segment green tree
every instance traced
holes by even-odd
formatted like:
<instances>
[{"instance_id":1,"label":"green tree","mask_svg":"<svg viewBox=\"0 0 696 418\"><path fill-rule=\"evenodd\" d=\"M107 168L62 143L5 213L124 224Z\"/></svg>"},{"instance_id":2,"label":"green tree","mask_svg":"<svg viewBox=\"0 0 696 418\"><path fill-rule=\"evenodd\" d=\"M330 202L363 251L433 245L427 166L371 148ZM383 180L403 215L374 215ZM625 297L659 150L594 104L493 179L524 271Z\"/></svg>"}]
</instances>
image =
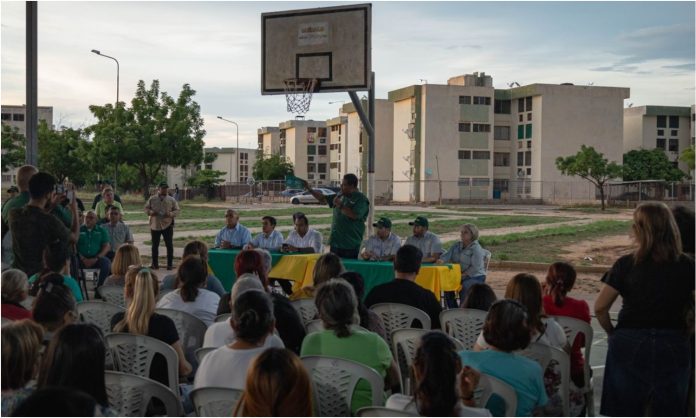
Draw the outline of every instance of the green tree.
<instances>
[{"instance_id":1,"label":"green tree","mask_svg":"<svg viewBox=\"0 0 696 418\"><path fill-rule=\"evenodd\" d=\"M1 146L2 150L1 167L3 173L21 166L25 163L26 141L25 136L20 133L18 128L3 124L2 123Z\"/></svg>"},{"instance_id":2,"label":"green tree","mask_svg":"<svg viewBox=\"0 0 696 418\"><path fill-rule=\"evenodd\" d=\"M695 161L696 157L695 152L694 145L691 145L690 147L683 150L679 157L679 160L687 164L690 171L693 171L695 167Z\"/></svg>"},{"instance_id":3,"label":"green tree","mask_svg":"<svg viewBox=\"0 0 696 418\"><path fill-rule=\"evenodd\" d=\"M663 150L657 149L648 150L644 149L630 151L623 156L623 181L629 181L652 180L679 181L684 177L684 173L676 167L674 167L667 157Z\"/></svg>"},{"instance_id":4,"label":"green tree","mask_svg":"<svg viewBox=\"0 0 696 418\"><path fill-rule=\"evenodd\" d=\"M283 180L287 174L292 174L294 171L293 164L284 157L279 154L273 154L268 156L259 155L259 156L253 168L253 177L257 180Z\"/></svg>"},{"instance_id":5,"label":"green tree","mask_svg":"<svg viewBox=\"0 0 696 418\"><path fill-rule=\"evenodd\" d=\"M178 98L174 99L165 92L161 92L158 80L154 80L148 90L141 79L130 107L126 107L122 102L115 108L110 104L102 106L91 105L90 109L99 122L88 128L94 136L95 161L106 160L121 163L136 168L145 198L149 197L149 187L167 166L179 167L200 164L203 158L203 151L205 131L200 113L200 107L193 99L195 92L188 84L184 84Z\"/></svg>"},{"instance_id":6,"label":"green tree","mask_svg":"<svg viewBox=\"0 0 696 418\"><path fill-rule=\"evenodd\" d=\"M228 173L223 171L207 169L203 169L197 171L194 175L188 178L187 183L191 186L205 188L207 199L210 200L214 197L215 186L225 181L223 177Z\"/></svg>"},{"instance_id":7,"label":"green tree","mask_svg":"<svg viewBox=\"0 0 696 418\"><path fill-rule=\"evenodd\" d=\"M597 152L593 147L589 147L582 145L580 150L577 154L565 157L558 157L556 160L556 166L563 175L574 176L578 176L588 181L596 186L600 190L601 209L605 211L605 199L604 186L606 182L612 179L620 177L622 172L622 167L614 162L609 162L602 153Z\"/></svg>"},{"instance_id":8,"label":"green tree","mask_svg":"<svg viewBox=\"0 0 696 418\"><path fill-rule=\"evenodd\" d=\"M84 163L85 157L85 144L87 140L86 134L83 130L63 127L59 130L52 130L43 119L39 124L38 131L38 164L40 169L50 173L56 177L57 181L61 182L68 178L75 184L80 186L85 184L90 173L88 166Z\"/></svg>"}]
</instances>

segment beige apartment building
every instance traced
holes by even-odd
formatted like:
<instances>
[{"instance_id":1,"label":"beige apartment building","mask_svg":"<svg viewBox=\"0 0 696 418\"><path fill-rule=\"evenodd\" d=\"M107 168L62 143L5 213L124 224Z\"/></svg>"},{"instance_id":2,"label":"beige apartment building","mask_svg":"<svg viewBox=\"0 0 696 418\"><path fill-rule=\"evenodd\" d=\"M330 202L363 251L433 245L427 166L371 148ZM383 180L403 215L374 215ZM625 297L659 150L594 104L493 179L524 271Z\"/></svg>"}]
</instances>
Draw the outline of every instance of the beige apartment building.
<instances>
[{"instance_id":1,"label":"beige apartment building","mask_svg":"<svg viewBox=\"0 0 696 418\"><path fill-rule=\"evenodd\" d=\"M19 133L26 135L26 124L25 120L26 114L26 105L1 105L1 123L18 129ZM39 121L45 121L52 130L53 128L53 106L38 106L37 108ZM16 180L16 169L6 173L2 173L2 183L14 184Z\"/></svg>"},{"instance_id":2,"label":"beige apartment building","mask_svg":"<svg viewBox=\"0 0 696 418\"><path fill-rule=\"evenodd\" d=\"M326 121L300 120L295 119L280 123L279 128L279 154L288 158L293 165L295 175L306 180L314 186L330 185L329 172L329 142Z\"/></svg>"},{"instance_id":3,"label":"beige apartment building","mask_svg":"<svg viewBox=\"0 0 696 418\"><path fill-rule=\"evenodd\" d=\"M265 156L269 156L274 154L278 154L280 150L280 131L278 127L262 127L257 130L258 138L258 143L259 149L263 154Z\"/></svg>"},{"instance_id":4,"label":"beige apartment building","mask_svg":"<svg viewBox=\"0 0 696 418\"><path fill-rule=\"evenodd\" d=\"M210 147L204 149L204 154L215 153L218 157L211 163L205 163L201 164L200 168L221 171L225 173L222 177L224 184L241 183L246 183L248 178L252 176L253 167L256 161L257 155L257 149L247 148L239 148L239 158L237 158L237 147ZM197 169L195 166L183 167L175 167L167 166L166 171L167 183L172 187L177 184L181 187L185 184L186 180L194 174Z\"/></svg>"},{"instance_id":5,"label":"beige apartment building","mask_svg":"<svg viewBox=\"0 0 696 418\"><path fill-rule=\"evenodd\" d=\"M694 143L694 129L693 124L694 106L688 107L660 106L647 105L637 107L625 108L623 112L624 136L624 152L636 149L660 149L664 151L670 161L681 170L688 174L689 170L686 163L679 160L680 153Z\"/></svg>"},{"instance_id":6,"label":"beige apartment building","mask_svg":"<svg viewBox=\"0 0 696 418\"><path fill-rule=\"evenodd\" d=\"M326 121L329 138L329 180L332 185L338 185L347 169L348 152L347 147L348 142L346 138L348 131L347 125L348 119L343 113L339 116Z\"/></svg>"},{"instance_id":7,"label":"beige apartment building","mask_svg":"<svg viewBox=\"0 0 696 418\"><path fill-rule=\"evenodd\" d=\"M393 120L393 201L432 201L452 199L490 199L518 197L540 199L557 198L572 191L574 182L589 195L584 180L563 176L555 167L556 157L575 154L582 144L592 146L611 161L621 162L623 149L623 100L629 97L629 88L540 84L534 84L507 89L494 89L491 76L475 73L450 78L446 85L431 84L415 85L389 92L394 111Z\"/></svg>"}]
</instances>

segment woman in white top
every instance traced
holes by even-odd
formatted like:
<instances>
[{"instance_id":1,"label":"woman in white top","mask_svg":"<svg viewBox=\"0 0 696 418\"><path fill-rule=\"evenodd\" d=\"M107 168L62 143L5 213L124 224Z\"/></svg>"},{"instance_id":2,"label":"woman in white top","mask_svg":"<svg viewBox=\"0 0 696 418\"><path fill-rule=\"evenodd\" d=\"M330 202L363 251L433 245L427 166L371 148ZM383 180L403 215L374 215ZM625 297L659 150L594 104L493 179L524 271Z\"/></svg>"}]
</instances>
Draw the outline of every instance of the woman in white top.
<instances>
[{"instance_id":1,"label":"woman in white top","mask_svg":"<svg viewBox=\"0 0 696 418\"><path fill-rule=\"evenodd\" d=\"M455 346L448 336L441 332L433 331L422 336L412 367L415 380L414 387L414 396L395 394L389 397L386 403L387 408L402 410L422 416L473 416L488 417L493 416L487 409L473 407L475 403L473 397L480 375L477 371L467 366L463 367Z\"/></svg>"},{"instance_id":2,"label":"woman in white top","mask_svg":"<svg viewBox=\"0 0 696 418\"><path fill-rule=\"evenodd\" d=\"M157 308L175 309L189 313L200 319L208 326L212 324L217 314L217 309L220 297L215 293L205 289L208 273L207 263L197 256L192 255L185 258L179 267L177 273L177 277L178 289L164 295L157 304Z\"/></svg>"},{"instance_id":3,"label":"woman in white top","mask_svg":"<svg viewBox=\"0 0 696 418\"><path fill-rule=\"evenodd\" d=\"M272 301L269 295L262 291L256 290L247 290L239 295L234 303L231 321L236 337L233 343L221 347L205 356L200 365L194 380L194 388L205 387L223 387L237 389L244 389L247 371L253 359L267 349L264 342L272 334L275 324Z\"/></svg>"}]
</instances>

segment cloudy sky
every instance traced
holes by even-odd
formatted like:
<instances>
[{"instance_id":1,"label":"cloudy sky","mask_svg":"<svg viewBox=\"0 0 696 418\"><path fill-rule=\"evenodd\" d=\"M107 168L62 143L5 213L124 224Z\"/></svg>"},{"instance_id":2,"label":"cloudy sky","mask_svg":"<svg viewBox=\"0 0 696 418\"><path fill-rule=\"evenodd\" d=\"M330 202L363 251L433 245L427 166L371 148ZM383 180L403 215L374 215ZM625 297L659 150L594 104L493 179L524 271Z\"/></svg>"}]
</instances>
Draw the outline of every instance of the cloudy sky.
<instances>
[{"instance_id":1,"label":"cloudy sky","mask_svg":"<svg viewBox=\"0 0 696 418\"><path fill-rule=\"evenodd\" d=\"M631 88L631 97L625 103L688 106L694 103L694 2L377 2L373 3L372 56L377 98L386 98L388 91L425 81L444 85L449 77L481 70L492 76L495 88L503 88L514 80L520 84L567 82ZM160 80L162 90L176 96L185 82L191 84L205 120L207 146L234 146L234 126L215 118L219 114L240 124L240 146L256 147L256 128L275 125L293 117L285 111L285 97L260 95L260 14L265 12L343 4L339 2L40 2L38 8L38 71L39 105L54 106L54 124L76 127L86 126L94 122L87 106L115 101L115 62L89 52L93 48L120 60L120 100L130 102L138 80ZM3 104L25 104L25 2L0 2L1 43L1 99ZM316 94L306 119L323 120L337 116L340 104L329 101L350 101L346 93Z\"/></svg>"}]
</instances>

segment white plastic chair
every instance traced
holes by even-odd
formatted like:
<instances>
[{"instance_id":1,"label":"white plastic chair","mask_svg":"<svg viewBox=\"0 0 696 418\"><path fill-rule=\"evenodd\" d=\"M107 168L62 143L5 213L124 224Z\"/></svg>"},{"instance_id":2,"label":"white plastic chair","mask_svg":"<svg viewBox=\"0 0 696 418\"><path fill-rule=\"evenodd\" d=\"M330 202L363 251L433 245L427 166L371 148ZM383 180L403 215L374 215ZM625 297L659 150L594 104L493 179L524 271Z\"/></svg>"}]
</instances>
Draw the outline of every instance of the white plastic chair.
<instances>
[{"instance_id":1,"label":"white plastic chair","mask_svg":"<svg viewBox=\"0 0 696 418\"><path fill-rule=\"evenodd\" d=\"M85 281L85 287L88 280L92 281L93 285L93 289L96 289L99 277L100 269L96 269L84 268L81 271Z\"/></svg>"},{"instance_id":2,"label":"white plastic chair","mask_svg":"<svg viewBox=\"0 0 696 418\"><path fill-rule=\"evenodd\" d=\"M198 362L198 364L200 364L205 356L211 352L219 348L217 347L203 347L196 350L195 351L195 356Z\"/></svg>"},{"instance_id":3,"label":"white plastic chair","mask_svg":"<svg viewBox=\"0 0 696 418\"><path fill-rule=\"evenodd\" d=\"M12 323L15 322L10 319L3 317L1 319L1 326L4 326Z\"/></svg>"},{"instance_id":4,"label":"white plastic chair","mask_svg":"<svg viewBox=\"0 0 696 418\"><path fill-rule=\"evenodd\" d=\"M126 308L126 304L124 292L124 288L121 286L100 286L97 291L104 301Z\"/></svg>"},{"instance_id":5,"label":"white plastic chair","mask_svg":"<svg viewBox=\"0 0 696 418\"><path fill-rule=\"evenodd\" d=\"M143 377L149 378L151 366L154 358L156 354L160 354L165 358L167 366L168 387L178 396L179 392L178 386L179 380L178 362L179 362L177 353L171 346L157 339L148 336L122 333L112 333L105 336L105 341L107 346L112 352L114 359L114 368L118 371Z\"/></svg>"},{"instance_id":6,"label":"white plastic chair","mask_svg":"<svg viewBox=\"0 0 696 418\"><path fill-rule=\"evenodd\" d=\"M553 318L562 326L566 334L568 341L572 346L577 338L580 334L584 336L584 385L583 389L587 414L587 416L594 416L594 392L593 383L591 375L590 358L593 339L593 330L590 324L579 319L563 316L554 316Z\"/></svg>"},{"instance_id":7,"label":"white plastic chair","mask_svg":"<svg viewBox=\"0 0 696 418\"><path fill-rule=\"evenodd\" d=\"M398 366L401 379L402 394L412 395L413 390L412 383L412 374L411 372L415 357L416 352L421 340L422 336L431 331L422 329L410 328L394 330L392 336L392 352Z\"/></svg>"},{"instance_id":8,"label":"white plastic chair","mask_svg":"<svg viewBox=\"0 0 696 418\"><path fill-rule=\"evenodd\" d=\"M190 395L196 415L200 417L210 416L211 417L228 417L232 416L236 404L242 395L243 390L219 387L204 387L192 390Z\"/></svg>"},{"instance_id":9,"label":"white plastic chair","mask_svg":"<svg viewBox=\"0 0 696 418\"><path fill-rule=\"evenodd\" d=\"M298 313L303 323L303 325L307 326L307 324L317 318L318 312L315 303L313 299L299 299L291 302L292 305Z\"/></svg>"},{"instance_id":10,"label":"white plastic chair","mask_svg":"<svg viewBox=\"0 0 696 418\"><path fill-rule=\"evenodd\" d=\"M486 275L488 274L489 270L489 265L492 258L492 252L486 249L483 249L484 253L484 260Z\"/></svg>"},{"instance_id":11,"label":"white plastic chair","mask_svg":"<svg viewBox=\"0 0 696 418\"><path fill-rule=\"evenodd\" d=\"M477 406L485 408L492 395L494 394L502 398L505 404L505 416L512 417L516 416L517 402L517 394L513 387L506 383L492 376L481 373L479 382L474 394Z\"/></svg>"},{"instance_id":12,"label":"white plastic chair","mask_svg":"<svg viewBox=\"0 0 696 418\"><path fill-rule=\"evenodd\" d=\"M178 396L167 387L156 381L143 377L125 373L110 371L105 371L105 384L109 405L123 416L134 417L144 417L146 413L148 404L152 398L158 399L164 404L167 416L183 416L183 409Z\"/></svg>"},{"instance_id":13,"label":"white plastic chair","mask_svg":"<svg viewBox=\"0 0 696 418\"><path fill-rule=\"evenodd\" d=\"M415 323L416 320L420 322L422 329L431 330L431 320L427 313L419 309L409 305L394 303L378 303L369 308L381 317L384 324L389 346L391 347L392 343L392 334L396 329L413 328L418 328Z\"/></svg>"},{"instance_id":14,"label":"white plastic chair","mask_svg":"<svg viewBox=\"0 0 696 418\"><path fill-rule=\"evenodd\" d=\"M24 307L28 310L32 310L35 297L30 295L28 295L24 301L20 302L20 305Z\"/></svg>"},{"instance_id":15,"label":"white plastic chair","mask_svg":"<svg viewBox=\"0 0 696 418\"><path fill-rule=\"evenodd\" d=\"M356 416L359 417L418 417L419 415L406 412L402 410L392 409L384 407L363 407L356 411Z\"/></svg>"},{"instance_id":16,"label":"white plastic chair","mask_svg":"<svg viewBox=\"0 0 696 418\"><path fill-rule=\"evenodd\" d=\"M559 389L561 395L563 416L569 416L570 412L569 398L570 370L570 361L569 354L561 349L536 342L532 342L527 348L519 353L521 355L539 363L542 369L543 374L551 364L552 360L556 361L561 374L561 384Z\"/></svg>"},{"instance_id":17,"label":"white plastic chair","mask_svg":"<svg viewBox=\"0 0 696 418\"><path fill-rule=\"evenodd\" d=\"M315 407L314 411L316 416L351 416L351 400L358 381L362 379L368 382L371 386L372 404L376 406L384 405L384 381L381 375L375 370L360 363L344 359L324 356L308 356L300 358L311 377Z\"/></svg>"},{"instance_id":18,"label":"white plastic chair","mask_svg":"<svg viewBox=\"0 0 696 418\"><path fill-rule=\"evenodd\" d=\"M120 312L124 312L124 308L107 302L95 301L82 301L76 305L79 319L82 322L93 324L100 328L105 335L111 333L111 320L113 316Z\"/></svg>"},{"instance_id":19,"label":"white plastic chair","mask_svg":"<svg viewBox=\"0 0 696 418\"><path fill-rule=\"evenodd\" d=\"M464 346L466 350L472 350L475 343L483 327L488 312L482 310L472 309L455 308L453 309L443 310L440 314L440 321L442 328L447 334L461 342Z\"/></svg>"},{"instance_id":20,"label":"white plastic chair","mask_svg":"<svg viewBox=\"0 0 696 418\"><path fill-rule=\"evenodd\" d=\"M228 321L231 317L231 313L225 313L227 314L222 314L215 317L214 322L221 322Z\"/></svg>"},{"instance_id":21,"label":"white plastic chair","mask_svg":"<svg viewBox=\"0 0 696 418\"><path fill-rule=\"evenodd\" d=\"M172 309L156 308L155 313L167 316L173 321L178 332L181 344L187 360L195 367L198 363L195 363L195 351L203 345L205 335L207 328L206 324L198 318L186 312Z\"/></svg>"}]
</instances>

